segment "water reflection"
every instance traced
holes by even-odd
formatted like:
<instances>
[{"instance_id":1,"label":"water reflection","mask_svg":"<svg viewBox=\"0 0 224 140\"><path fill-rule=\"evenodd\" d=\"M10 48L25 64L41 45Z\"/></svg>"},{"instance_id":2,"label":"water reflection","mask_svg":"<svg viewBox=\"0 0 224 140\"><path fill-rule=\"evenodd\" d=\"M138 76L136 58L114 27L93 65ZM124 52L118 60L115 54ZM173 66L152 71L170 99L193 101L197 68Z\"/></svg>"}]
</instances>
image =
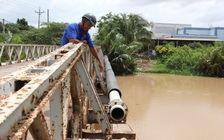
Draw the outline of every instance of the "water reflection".
<instances>
[{"instance_id":1,"label":"water reflection","mask_svg":"<svg viewBox=\"0 0 224 140\"><path fill-rule=\"evenodd\" d=\"M138 139L143 140L215 140L224 140L224 93L223 91L224 79L218 78L197 77L187 76L182 76L163 74L139 74L133 76L117 77L118 83L123 94L122 100L127 104L129 108L128 121L129 125L136 131Z\"/></svg>"}]
</instances>

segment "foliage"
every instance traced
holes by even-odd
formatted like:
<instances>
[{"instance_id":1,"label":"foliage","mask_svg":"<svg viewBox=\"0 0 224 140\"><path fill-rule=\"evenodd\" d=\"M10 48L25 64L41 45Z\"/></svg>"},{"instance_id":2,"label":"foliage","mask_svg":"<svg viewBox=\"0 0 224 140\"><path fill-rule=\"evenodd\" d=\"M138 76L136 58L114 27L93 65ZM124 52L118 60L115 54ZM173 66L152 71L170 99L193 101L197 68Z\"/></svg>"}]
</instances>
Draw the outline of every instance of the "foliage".
<instances>
[{"instance_id":1,"label":"foliage","mask_svg":"<svg viewBox=\"0 0 224 140\"><path fill-rule=\"evenodd\" d=\"M22 43L21 40L21 35L19 34L25 33L22 31L26 30L30 30L35 28L33 26L29 26L27 21L25 21L27 20L23 18L21 19L17 19L17 23L16 24L12 23L8 23L4 25L5 29L5 32L7 33L1 33L0 36L0 42L3 43ZM2 25L3 27L2 23L0 24L1 28L3 28Z\"/></svg>"},{"instance_id":2,"label":"foliage","mask_svg":"<svg viewBox=\"0 0 224 140\"><path fill-rule=\"evenodd\" d=\"M8 23L4 25L5 27L5 32L7 33L0 33L0 43L15 43L34 44L44 44L55 45L59 45L65 28L66 28L67 24L68 23L58 23L54 22L48 23L43 23L43 27L38 29L32 26L29 26L28 23L25 18L21 18L23 19L17 19L17 23L16 24L12 23ZM0 29L3 29L3 26L1 22L0 23Z\"/></svg>"},{"instance_id":3,"label":"foliage","mask_svg":"<svg viewBox=\"0 0 224 140\"><path fill-rule=\"evenodd\" d=\"M34 27L26 24L29 24L27 22L22 20L22 21L18 19L19 21L20 22L16 24L14 23L8 23L4 25L5 27L5 32L8 32L9 31L13 34L17 34L22 33L20 32L24 30L28 30L35 29L35 27ZM4 30L3 29L3 27L1 26L3 26L1 22L0 23L0 31ZM23 23L24 22L26 23ZM24 24L26 25L23 25Z\"/></svg>"},{"instance_id":4,"label":"foliage","mask_svg":"<svg viewBox=\"0 0 224 140\"><path fill-rule=\"evenodd\" d=\"M98 44L102 46L105 51L107 55L109 51L111 46L111 42L113 42L117 34L119 34L124 37L123 43L125 44L129 44L135 41L141 42L142 44L148 46L150 42L151 43L152 43L151 34L147 29L150 25L148 22L139 15L133 14L118 14L112 15L114 14L110 13L100 18L97 26L98 28L98 32L94 37L95 44Z\"/></svg>"},{"instance_id":5,"label":"foliage","mask_svg":"<svg viewBox=\"0 0 224 140\"><path fill-rule=\"evenodd\" d=\"M202 55L199 50L196 51L192 49L188 46L185 45L185 46L180 47L166 59L165 63L166 67L172 70L171 72L174 73L179 73L181 72L183 74L188 75L194 72L195 70L195 66L197 65L198 61Z\"/></svg>"},{"instance_id":6,"label":"foliage","mask_svg":"<svg viewBox=\"0 0 224 140\"><path fill-rule=\"evenodd\" d=\"M161 45L156 46L155 49L158 53L159 54L164 55L164 54L168 55L173 53L176 49L176 47L174 47L174 43L172 42L166 44L163 46L159 46Z\"/></svg>"},{"instance_id":7,"label":"foliage","mask_svg":"<svg viewBox=\"0 0 224 140\"><path fill-rule=\"evenodd\" d=\"M110 62L113 69L116 73L118 75L124 75L131 74L133 73L133 69L135 69L135 65L134 60L136 59L129 54L125 52L130 50L130 47L123 44L124 45L122 45L118 47L116 47L116 46L112 48L110 52L109 57Z\"/></svg>"},{"instance_id":8,"label":"foliage","mask_svg":"<svg viewBox=\"0 0 224 140\"><path fill-rule=\"evenodd\" d=\"M16 43L14 44L20 43L20 37L18 35L14 34L13 34L9 31L6 33L0 33L0 43Z\"/></svg>"},{"instance_id":9,"label":"foliage","mask_svg":"<svg viewBox=\"0 0 224 140\"><path fill-rule=\"evenodd\" d=\"M200 75L216 77L224 77L224 44L216 43L215 42L213 47L209 46L206 46L199 43L195 43L187 46L178 47L176 48L169 44L167 44L164 46L157 46L156 48L158 56L157 55L157 60L158 64L155 64L162 66L163 71L175 74L190 75ZM156 70L153 70L149 72L153 72Z\"/></svg>"},{"instance_id":10,"label":"foliage","mask_svg":"<svg viewBox=\"0 0 224 140\"><path fill-rule=\"evenodd\" d=\"M10 34L8 33L9 34L4 33L0 33L0 43L4 43L8 41L9 39L10 41Z\"/></svg>"},{"instance_id":11,"label":"foliage","mask_svg":"<svg viewBox=\"0 0 224 140\"><path fill-rule=\"evenodd\" d=\"M175 52L177 48L173 46L175 45L173 44L175 43L171 42L164 45L165 46L159 45L158 44L155 48L155 49L157 53L157 60L158 58L160 62L163 63L165 62L167 58Z\"/></svg>"},{"instance_id":12,"label":"foliage","mask_svg":"<svg viewBox=\"0 0 224 140\"><path fill-rule=\"evenodd\" d=\"M112 47L112 43L115 39L116 35L117 37L119 36L123 38L123 35L121 34L119 34L120 26L119 28L120 17L117 15L112 15L112 13L110 13L105 16L102 16L100 20L99 20L97 25L98 29L98 33L94 37L94 43L101 46L104 53L104 54L108 54L110 50L110 47ZM124 43L124 40L122 40L122 43Z\"/></svg>"},{"instance_id":13,"label":"foliage","mask_svg":"<svg viewBox=\"0 0 224 140\"><path fill-rule=\"evenodd\" d=\"M124 40L124 37L118 35L118 37L117 35L114 43L113 41L113 45L109 52L108 57L110 61L112 67L114 71L117 75L122 75L133 74L134 70L136 66L135 61L136 55L136 51L139 50L139 49L141 45L138 44L138 42L133 42L133 43L128 45L122 44L122 40Z\"/></svg>"},{"instance_id":14,"label":"foliage","mask_svg":"<svg viewBox=\"0 0 224 140\"><path fill-rule=\"evenodd\" d=\"M204 54L200 60L200 63L198 65L198 70L202 75L218 77L224 77L224 45L223 45L219 47L213 47L212 50L209 51L205 54Z\"/></svg>"},{"instance_id":15,"label":"foliage","mask_svg":"<svg viewBox=\"0 0 224 140\"><path fill-rule=\"evenodd\" d=\"M29 28L28 23L25 18L21 18L23 19L17 19L17 24L20 30L28 30Z\"/></svg>"},{"instance_id":16,"label":"foliage","mask_svg":"<svg viewBox=\"0 0 224 140\"><path fill-rule=\"evenodd\" d=\"M192 42L194 43L189 43L188 46L193 49L199 48L203 46L200 42Z\"/></svg>"},{"instance_id":17,"label":"foliage","mask_svg":"<svg viewBox=\"0 0 224 140\"><path fill-rule=\"evenodd\" d=\"M20 32L19 26L17 24L11 23L7 23L9 24L5 24L5 29L6 31L10 31L11 33L16 34Z\"/></svg>"},{"instance_id":18,"label":"foliage","mask_svg":"<svg viewBox=\"0 0 224 140\"><path fill-rule=\"evenodd\" d=\"M60 23L52 22L50 23L46 23L42 24L46 26L43 27L38 29L32 29L28 31L23 31L20 35L22 39L22 42L26 44L45 44L56 45L60 45L61 38L64 30L67 25L67 23Z\"/></svg>"},{"instance_id":19,"label":"foliage","mask_svg":"<svg viewBox=\"0 0 224 140\"><path fill-rule=\"evenodd\" d=\"M112 15L114 14L110 13L100 18L97 26L98 28L98 32L94 37L94 43L101 46L104 53L108 55L108 57L112 63L112 66L114 70L115 74L119 75L120 74L129 74L134 72L135 68L134 60L136 55L136 52L140 49L145 45L147 45L147 46L152 42L151 38L151 34L147 29L150 25L147 21L140 16L135 14L118 14Z\"/></svg>"},{"instance_id":20,"label":"foliage","mask_svg":"<svg viewBox=\"0 0 224 140\"><path fill-rule=\"evenodd\" d=\"M69 23L63 23L52 22L48 23L44 23L42 24L46 26L47 27L43 29L45 29L45 33L48 37L46 38L49 38L50 42L49 40L49 44L54 45L60 45L61 39L63 35L65 29L68 24Z\"/></svg>"}]
</instances>

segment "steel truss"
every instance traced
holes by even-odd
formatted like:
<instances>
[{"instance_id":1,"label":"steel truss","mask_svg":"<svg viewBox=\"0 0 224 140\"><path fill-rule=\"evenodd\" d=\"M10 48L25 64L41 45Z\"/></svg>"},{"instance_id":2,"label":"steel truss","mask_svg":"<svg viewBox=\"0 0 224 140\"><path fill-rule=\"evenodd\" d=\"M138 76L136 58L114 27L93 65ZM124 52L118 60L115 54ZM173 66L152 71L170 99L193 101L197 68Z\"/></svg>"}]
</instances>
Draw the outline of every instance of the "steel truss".
<instances>
[{"instance_id":1,"label":"steel truss","mask_svg":"<svg viewBox=\"0 0 224 140\"><path fill-rule=\"evenodd\" d=\"M35 61L34 65L30 65L23 69L1 78L0 93L0 140L16 139L55 140L78 139L116 139L125 138L135 140L136 134L132 130L126 131L118 131L114 130L113 124L125 124L127 111L121 120L114 120L110 115L110 108L114 108L110 104L109 94L107 91L106 76L106 72L100 73L96 61L89 52L88 47L81 43L79 44L68 44ZM98 49L102 62L104 58L101 49L99 47ZM124 104L119 97L119 102L113 101L113 104L121 103ZM124 110L128 111L126 107Z\"/></svg>"}]
</instances>

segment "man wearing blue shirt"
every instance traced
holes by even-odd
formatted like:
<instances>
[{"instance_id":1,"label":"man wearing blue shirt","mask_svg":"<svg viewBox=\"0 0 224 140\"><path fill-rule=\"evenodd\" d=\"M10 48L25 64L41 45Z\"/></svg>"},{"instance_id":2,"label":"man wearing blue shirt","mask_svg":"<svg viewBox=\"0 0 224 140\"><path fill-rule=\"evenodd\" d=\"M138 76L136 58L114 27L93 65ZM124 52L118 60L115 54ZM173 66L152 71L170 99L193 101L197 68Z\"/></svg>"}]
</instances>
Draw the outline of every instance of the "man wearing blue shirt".
<instances>
[{"instance_id":1,"label":"man wearing blue shirt","mask_svg":"<svg viewBox=\"0 0 224 140\"><path fill-rule=\"evenodd\" d=\"M89 33L88 32L89 29L93 26L95 27L97 21L95 16L89 13L88 13L82 16L82 22L69 24L66 28L63 35L61 42L61 47L70 42L75 43L77 43L75 44L82 42L88 45L93 56L98 60L99 64L100 71L103 71L104 69L104 67L101 60L100 59L97 51L94 46L93 42Z\"/></svg>"}]
</instances>

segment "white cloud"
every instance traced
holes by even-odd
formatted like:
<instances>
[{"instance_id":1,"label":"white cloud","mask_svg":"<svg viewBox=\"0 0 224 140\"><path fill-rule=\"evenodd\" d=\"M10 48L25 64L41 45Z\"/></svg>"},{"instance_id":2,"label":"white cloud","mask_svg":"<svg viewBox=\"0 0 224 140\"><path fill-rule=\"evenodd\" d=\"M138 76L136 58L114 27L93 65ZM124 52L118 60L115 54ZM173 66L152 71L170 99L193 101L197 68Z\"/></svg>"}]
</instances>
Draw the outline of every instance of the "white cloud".
<instances>
[{"instance_id":1,"label":"white cloud","mask_svg":"<svg viewBox=\"0 0 224 140\"><path fill-rule=\"evenodd\" d=\"M154 22L175 23L192 24L192 26L203 27L208 27L209 25L218 26L224 26L224 21L222 17L224 1L222 0L187 0L169 0L171 1L163 0L123 0L71 0L31 0L0 0L0 19L6 19L7 21L16 22L17 18L24 18L30 23L28 24L37 25L38 15L35 11L38 11L41 6L41 11L45 11L45 13L41 14L41 22L46 22L47 18L47 8L50 12L50 21L61 22L79 22L82 15L89 12L95 14L98 19L106 14L110 12L115 13L132 13L139 14L149 21L153 20Z\"/></svg>"}]
</instances>

